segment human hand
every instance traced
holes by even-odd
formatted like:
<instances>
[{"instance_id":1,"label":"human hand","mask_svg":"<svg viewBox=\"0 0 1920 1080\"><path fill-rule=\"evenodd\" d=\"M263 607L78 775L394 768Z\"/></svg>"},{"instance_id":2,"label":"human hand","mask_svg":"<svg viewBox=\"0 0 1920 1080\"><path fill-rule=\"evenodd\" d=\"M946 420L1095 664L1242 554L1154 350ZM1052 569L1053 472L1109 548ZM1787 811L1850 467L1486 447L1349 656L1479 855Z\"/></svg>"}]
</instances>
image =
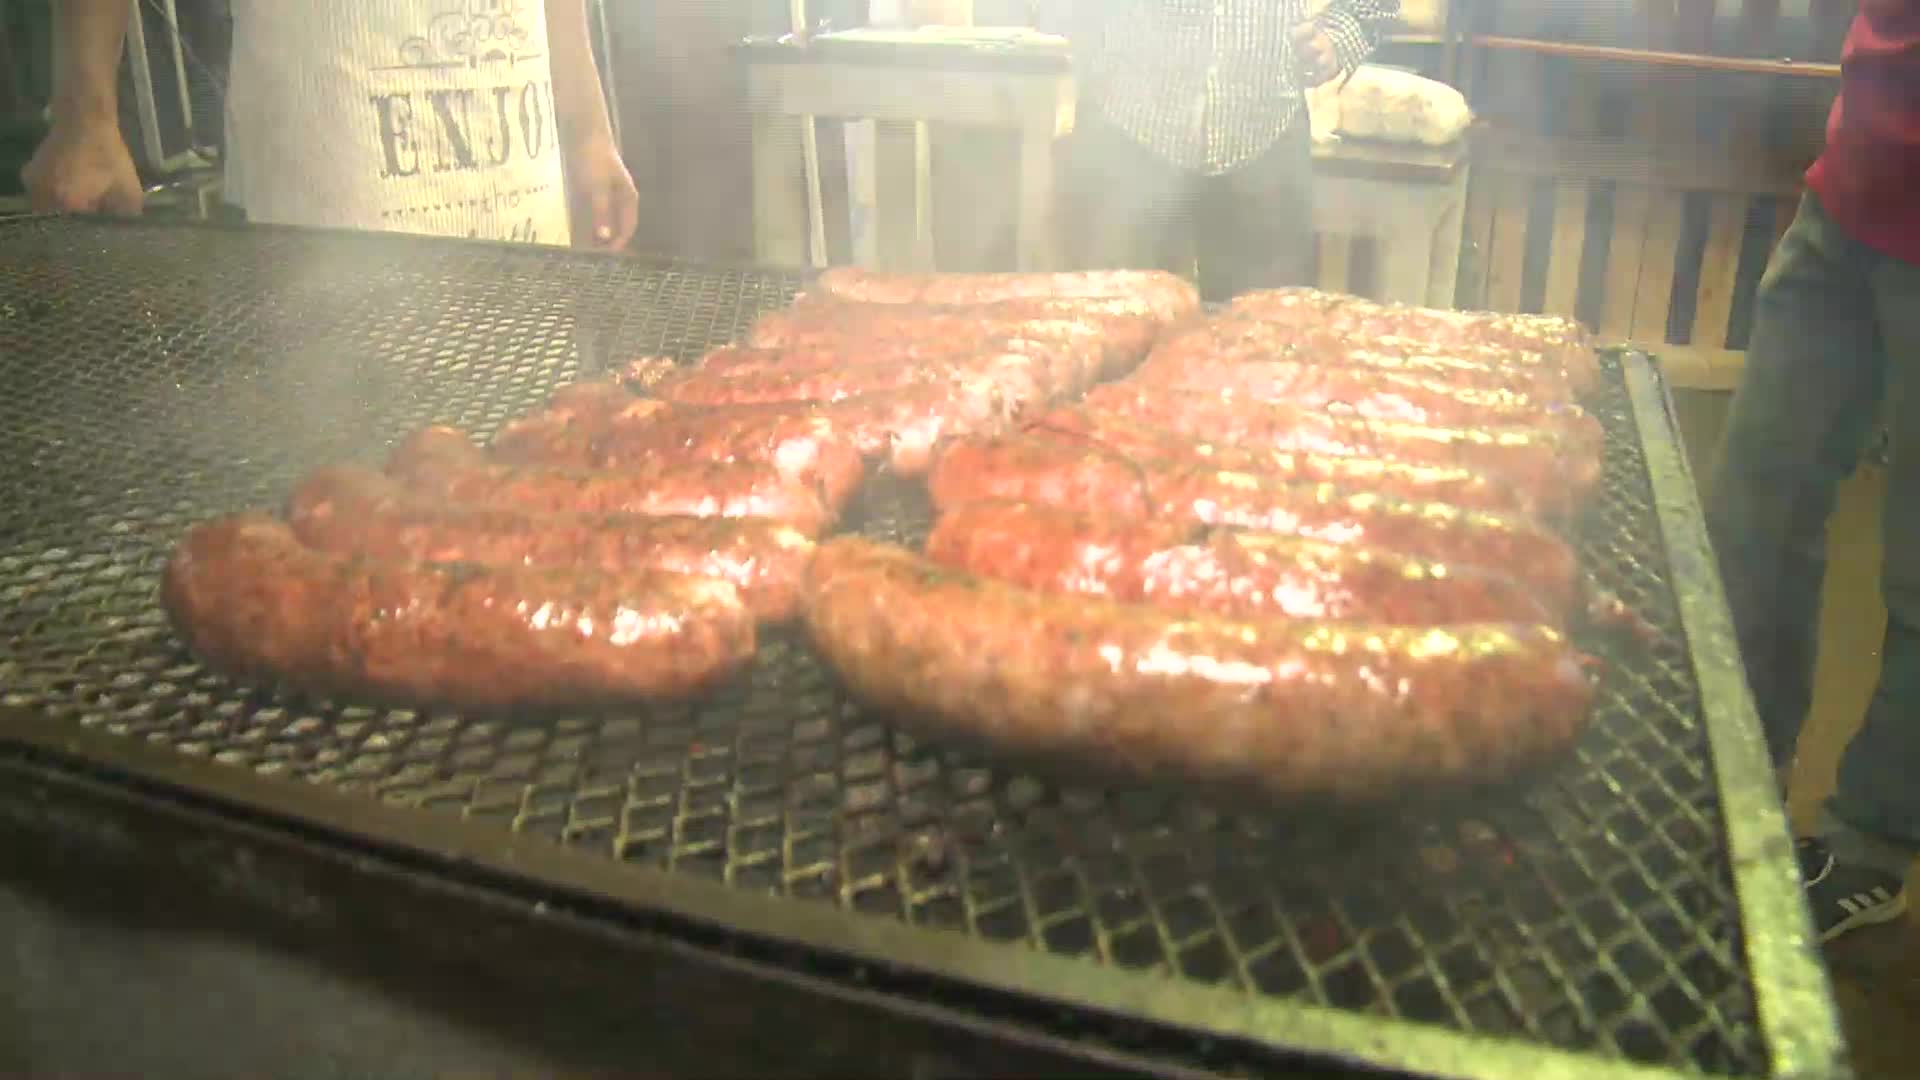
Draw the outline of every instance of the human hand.
<instances>
[{"instance_id":1,"label":"human hand","mask_svg":"<svg viewBox=\"0 0 1920 1080\"><path fill-rule=\"evenodd\" d=\"M1299 62L1304 88L1310 89L1327 83L1340 73L1340 65L1330 36L1316 24L1310 22L1295 26L1291 32L1292 43Z\"/></svg>"},{"instance_id":2,"label":"human hand","mask_svg":"<svg viewBox=\"0 0 1920 1080\"><path fill-rule=\"evenodd\" d=\"M20 173L32 208L36 212L79 213L106 213L127 216L139 215L143 206L143 191L132 160L116 126L109 124L55 124Z\"/></svg>"},{"instance_id":3,"label":"human hand","mask_svg":"<svg viewBox=\"0 0 1920 1080\"><path fill-rule=\"evenodd\" d=\"M639 200L637 189L610 136L596 136L569 148L566 165L569 185L576 246L610 250L623 250L636 232Z\"/></svg>"}]
</instances>

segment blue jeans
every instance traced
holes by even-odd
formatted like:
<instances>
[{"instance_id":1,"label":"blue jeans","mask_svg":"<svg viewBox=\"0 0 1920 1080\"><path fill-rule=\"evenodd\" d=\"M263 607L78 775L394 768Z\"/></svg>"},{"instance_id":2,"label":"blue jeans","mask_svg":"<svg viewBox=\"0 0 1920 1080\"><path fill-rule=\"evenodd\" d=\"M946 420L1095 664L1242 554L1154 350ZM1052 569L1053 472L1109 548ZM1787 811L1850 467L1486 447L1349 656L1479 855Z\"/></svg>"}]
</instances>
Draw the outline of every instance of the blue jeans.
<instances>
[{"instance_id":1,"label":"blue jeans","mask_svg":"<svg viewBox=\"0 0 1920 1080\"><path fill-rule=\"evenodd\" d=\"M1789 761L1812 700L1827 527L1840 483L1853 471L1883 409L1889 424L1889 461L1883 519L1883 589L1888 618L1880 678L1861 730L1846 748L1829 814L1843 824L1911 852L1920 851L1920 410L1902 407L1902 396L1920 375L1920 267L1874 252L1837 227L1810 193L1770 261L1761 284L1744 377L1734 399L1726 442L1706 514L1748 674L1775 763Z\"/></svg>"}]
</instances>

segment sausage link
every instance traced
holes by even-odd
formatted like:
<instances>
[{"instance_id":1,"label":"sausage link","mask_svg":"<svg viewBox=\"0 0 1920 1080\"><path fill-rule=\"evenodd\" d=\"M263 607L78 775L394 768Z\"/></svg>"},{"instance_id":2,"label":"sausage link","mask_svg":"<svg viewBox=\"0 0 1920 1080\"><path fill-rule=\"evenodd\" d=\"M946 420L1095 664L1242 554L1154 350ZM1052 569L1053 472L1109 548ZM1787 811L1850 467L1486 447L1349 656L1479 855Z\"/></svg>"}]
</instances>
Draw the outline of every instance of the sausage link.
<instances>
[{"instance_id":1,"label":"sausage link","mask_svg":"<svg viewBox=\"0 0 1920 1080\"><path fill-rule=\"evenodd\" d=\"M593 466L607 470L657 472L665 475L726 465L768 467L789 480L818 490L831 510L843 507L864 476L864 464L851 436L837 428L829 417L802 409L726 410L693 412L673 411L663 417L638 424L615 424L594 442Z\"/></svg>"},{"instance_id":2,"label":"sausage link","mask_svg":"<svg viewBox=\"0 0 1920 1080\"><path fill-rule=\"evenodd\" d=\"M819 413L850 434L868 456L883 456L897 475L916 476L926 474L943 448L962 437L995 434L1006 430L1045 403L1036 393L1004 395L998 387L973 385L953 380L884 394L865 395L823 407Z\"/></svg>"},{"instance_id":3,"label":"sausage link","mask_svg":"<svg viewBox=\"0 0 1920 1080\"><path fill-rule=\"evenodd\" d=\"M1006 398L1038 403L1077 388L1079 371L1054 365L1050 357L1011 352L980 352L917 364L854 363L813 371L772 371L717 373L700 368L656 388L656 392L669 401L686 406L725 406L811 401L829 404L865 395L912 389L945 382L991 386L994 393Z\"/></svg>"},{"instance_id":4,"label":"sausage link","mask_svg":"<svg viewBox=\"0 0 1920 1080\"><path fill-rule=\"evenodd\" d=\"M1208 465L1216 469L1257 474L1291 482L1334 485L1358 490L1375 491L1408 501L1452 503L1468 509L1556 516L1567 511L1565 487L1534 493L1478 470L1456 465L1413 463L1373 457L1338 456L1220 444L1187 436L1111 414L1075 407L1053 411L1027 429L1036 434L1089 442L1130 461L1164 461Z\"/></svg>"},{"instance_id":5,"label":"sausage link","mask_svg":"<svg viewBox=\"0 0 1920 1080\"><path fill-rule=\"evenodd\" d=\"M1597 459L1603 448L1604 432L1596 420L1579 406L1568 403L1547 404L1513 390L1451 386L1443 381L1374 368L1317 364L1283 360L1174 369L1147 367L1138 372L1130 383L1215 395L1225 400L1266 405L1283 405L1369 420L1398 422L1437 427L1499 427L1547 431L1566 441L1570 452Z\"/></svg>"},{"instance_id":6,"label":"sausage link","mask_svg":"<svg viewBox=\"0 0 1920 1080\"><path fill-rule=\"evenodd\" d=\"M656 572L609 574L568 570L384 563L320 553L301 544L286 525L262 514L225 518L190 530L163 571L162 604L185 643L210 667L241 680L278 680L308 693L357 700L481 709L604 705L680 696L706 688L749 661L755 650L754 622L732 586L719 580Z\"/></svg>"},{"instance_id":7,"label":"sausage link","mask_svg":"<svg viewBox=\"0 0 1920 1080\"><path fill-rule=\"evenodd\" d=\"M1577 391L1586 392L1598 382L1599 366L1592 338L1576 320L1552 316L1445 310L1378 303L1357 297L1325 294L1310 297L1308 289L1244 293L1231 303L1234 316L1310 326L1365 341L1377 337L1396 336L1420 339L1440 348L1458 345L1492 345L1544 354L1564 369Z\"/></svg>"},{"instance_id":8,"label":"sausage link","mask_svg":"<svg viewBox=\"0 0 1920 1080\"><path fill-rule=\"evenodd\" d=\"M864 303L968 306L1037 299L1072 300L1130 299L1146 304L1156 319L1169 324L1196 315L1200 309L1200 295L1191 283L1164 271L1097 271L1042 273L925 274L921 275L884 274L851 267L828 270L815 279L813 292Z\"/></svg>"},{"instance_id":9,"label":"sausage link","mask_svg":"<svg viewBox=\"0 0 1920 1080\"><path fill-rule=\"evenodd\" d=\"M1028 503L974 502L941 516L926 543L926 555L938 563L1044 592L1098 596L1117 601L1243 618L1280 617L1402 625L1513 620L1562 626L1568 613L1550 610L1527 587L1503 572L1419 560L1390 551L1245 530L1217 529L1177 521L1129 519L1078 513Z\"/></svg>"},{"instance_id":10,"label":"sausage link","mask_svg":"<svg viewBox=\"0 0 1920 1080\"><path fill-rule=\"evenodd\" d=\"M1142 470L1125 458L1088 442L1024 434L992 439L969 439L954 443L941 453L927 480L934 507L943 513L975 501L998 500L1030 502L1134 519L1147 517L1149 508Z\"/></svg>"},{"instance_id":11,"label":"sausage link","mask_svg":"<svg viewBox=\"0 0 1920 1080\"><path fill-rule=\"evenodd\" d=\"M657 570L724 580L737 588L746 606L761 620L786 620L795 614L800 584L814 545L802 532L770 520L647 516L624 514L541 514L518 509L445 503L422 498L375 470L335 465L314 471L297 487L288 504L287 519L297 538L315 550L392 562L425 562L588 569L613 574L639 570Z\"/></svg>"},{"instance_id":12,"label":"sausage link","mask_svg":"<svg viewBox=\"0 0 1920 1080\"><path fill-rule=\"evenodd\" d=\"M616 424L638 424L663 417L669 406L663 401L639 396L614 380L588 380L565 385L554 392L545 407L508 422L492 438L489 449L501 461L588 467L592 464L595 441Z\"/></svg>"},{"instance_id":13,"label":"sausage link","mask_svg":"<svg viewBox=\"0 0 1920 1080\"><path fill-rule=\"evenodd\" d=\"M1522 487L1534 503L1551 503L1553 489L1564 489L1577 506L1599 481L1601 462L1597 454L1574 447L1552 432L1521 428L1445 427L1358 419L1275 405L1251 408L1215 395L1123 383L1098 386L1084 398L1088 406L1185 435L1263 449L1337 456L1352 456L1465 467L1494 474Z\"/></svg>"},{"instance_id":14,"label":"sausage link","mask_svg":"<svg viewBox=\"0 0 1920 1080\"><path fill-rule=\"evenodd\" d=\"M1564 367L1539 351L1484 344L1454 344L1443 348L1418 337L1383 335L1361 338L1322 327L1269 323L1230 315L1214 319L1162 341L1142 366L1142 373L1163 377L1168 372L1189 372L1242 364L1290 360L1317 366L1359 367L1430 379L1458 389L1514 392L1547 404L1571 404L1577 395Z\"/></svg>"},{"instance_id":15,"label":"sausage link","mask_svg":"<svg viewBox=\"0 0 1920 1080\"><path fill-rule=\"evenodd\" d=\"M777 349L839 348L849 353L881 351L905 347L906 343L939 340L978 349L1009 338L1052 342L1082 350L1098 358L1099 372L1110 377L1132 369L1144 358L1158 335L1158 324L1143 316L1074 309L1057 303L1021 304L974 308L891 307L883 305L820 303L793 307L761 316L749 331L747 341L756 348Z\"/></svg>"},{"instance_id":16,"label":"sausage link","mask_svg":"<svg viewBox=\"0 0 1920 1080\"><path fill-rule=\"evenodd\" d=\"M1267 476L1219 470L1206 465L1124 461L1090 446L1061 446L1029 437L995 443L958 445L941 460L928 484L936 506L944 513L977 499L1033 502L1082 513L1145 518L1272 532L1325 542L1384 550L1422 561L1505 573L1537 593L1550 611L1570 611L1580 591L1576 554L1562 538L1530 518L1465 510L1451 504L1409 502L1374 493L1321 485L1287 483Z\"/></svg>"},{"instance_id":17,"label":"sausage link","mask_svg":"<svg viewBox=\"0 0 1920 1080\"><path fill-rule=\"evenodd\" d=\"M1180 779L1281 796L1368 802L1427 787L1449 787L1500 778L1568 751L1587 723L1592 692L1577 652L1551 627L1494 623L1407 627L1289 620L1240 620L1177 614L1083 597L1047 596L939 566L896 547L844 537L823 546L809 574L806 621L814 641L856 698L934 736L969 736L1009 749L1144 777Z\"/></svg>"},{"instance_id":18,"label":"sausage link","mask_svg":"<svg viewBox=\"0 0 1920 1080\"><path fill-rule=\"evenodd\" d=\"M458 504L515 508L536 513L609 513L739 519L762 518L780 522L810 537L830 528L837 514L813 487L782 475L770 465L747 462L674 461L663 458L615 471L493 463L457 429L429 428L407 439L388 460L387 473L418 495Z\"/></svg>"}]
</instances>

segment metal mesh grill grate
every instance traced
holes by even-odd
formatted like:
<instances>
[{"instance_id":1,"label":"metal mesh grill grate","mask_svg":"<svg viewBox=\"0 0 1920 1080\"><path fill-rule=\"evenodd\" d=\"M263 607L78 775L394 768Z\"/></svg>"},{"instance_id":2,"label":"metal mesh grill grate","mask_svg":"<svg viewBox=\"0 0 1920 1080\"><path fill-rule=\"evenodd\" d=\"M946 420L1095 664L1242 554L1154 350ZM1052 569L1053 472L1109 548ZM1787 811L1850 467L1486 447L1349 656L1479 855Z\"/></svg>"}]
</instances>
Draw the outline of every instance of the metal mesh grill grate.
<instances>
[{"instance_id":1,"label":"metal mesh grill grate","mask_svg":"<svg viewBox=\"0 0 1920 1080\"><path fill-rule=\"evenodd\" d=\"M1585 644L1608 660L1597 721L1573 763L1536 784L1462 808L1364 824L1222 814L1160 791L1064 790L917 742L861 714L796 640L772 639L752 672L704 704L641 713L500 719L331 705L239 689L197 667L173 639L154 600L159 566L182 529L205 516L279 501L301 470L323 460L378 459L395 436L426 423L449 422L483 433L581 371L645 351L687 356L732 336L755 311L786 302L797 280L511 249L276 232L182 231L27 220L0 227L0 449L10 466L0 497L1 701L225 763L535 834L606 856L894 919L1244 990L1619 1057L1739 1074L1764 1074L1768 1061L1741 955L1706 742L1632 417L1615 371L1595 409L1610 429L1604 498L1581 540L1586 565L1649 624L1651 643L1601 638ZM865 530L916 541L927 514L913 491L879 482L865 499Z\"/></svg>"}]
</instances>

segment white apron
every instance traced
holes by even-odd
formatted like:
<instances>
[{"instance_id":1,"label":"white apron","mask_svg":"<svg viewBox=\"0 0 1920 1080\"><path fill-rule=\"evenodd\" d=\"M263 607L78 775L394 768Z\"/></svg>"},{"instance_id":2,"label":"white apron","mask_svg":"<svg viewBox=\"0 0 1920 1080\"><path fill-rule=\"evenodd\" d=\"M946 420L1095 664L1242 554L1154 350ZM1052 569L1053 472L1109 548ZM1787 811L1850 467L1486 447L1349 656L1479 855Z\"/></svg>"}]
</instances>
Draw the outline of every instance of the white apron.
<instances>
[{"instance_id":1,"label":"white apron","mask_svg":"<svg viewBox=\"0 0 1920 1080\"><path fill-rule=\"evenodd\" d=\"M227 108L226 196L255 222L340 227L565 245L570 235L553 96L543 0L331 0L321 3L233 0L234 40Z\"/></svg>"}]
</instances>

